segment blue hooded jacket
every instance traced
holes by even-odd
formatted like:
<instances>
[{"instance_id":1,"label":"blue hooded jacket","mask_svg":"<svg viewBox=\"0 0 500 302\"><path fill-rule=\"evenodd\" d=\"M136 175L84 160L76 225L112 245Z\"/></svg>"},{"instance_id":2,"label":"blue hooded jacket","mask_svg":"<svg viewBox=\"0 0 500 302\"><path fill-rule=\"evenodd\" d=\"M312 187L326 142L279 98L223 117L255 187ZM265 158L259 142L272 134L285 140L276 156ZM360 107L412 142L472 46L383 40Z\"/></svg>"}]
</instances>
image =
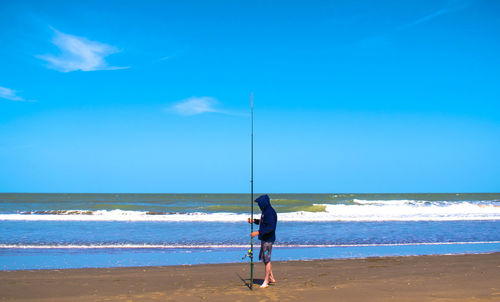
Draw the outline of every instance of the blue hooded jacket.
<instances>
[{"instance_id":1,"label":"blue hooded jacket","mask_svg":"<svg viewBox=\"0 0 500 302\"><path fill-rule=\"evenodd\" d=\"M262 212L260 220L255 223L259 224L259 232L258 239L262 241L274 242L276 238L275 237L275 233L277 222L277 215L275 211L270 204L270 200L268 195L262 195L255 200L258 204Z\"/></svg>"}]
</instances>

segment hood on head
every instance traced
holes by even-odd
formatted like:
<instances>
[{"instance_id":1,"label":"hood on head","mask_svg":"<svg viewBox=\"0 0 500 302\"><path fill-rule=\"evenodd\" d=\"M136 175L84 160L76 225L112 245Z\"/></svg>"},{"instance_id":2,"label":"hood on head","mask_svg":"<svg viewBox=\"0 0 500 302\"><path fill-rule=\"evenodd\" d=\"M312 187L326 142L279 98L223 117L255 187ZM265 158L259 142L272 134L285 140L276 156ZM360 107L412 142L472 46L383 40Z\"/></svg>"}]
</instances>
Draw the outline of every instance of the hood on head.
<instances>
[{"instance_id":1,"label":"hood on head","mask_svg":"<svg viewBox=\"0 0 500 302\"><path fill-rule=\"evenodd\" d=\"M266 194L267 195L262 195L258 197L258 198L254 201L257 202L261 210L262 211L268 207L269 205L270 207L270 199L268 195Z\"/></svg>"}]
</instances>

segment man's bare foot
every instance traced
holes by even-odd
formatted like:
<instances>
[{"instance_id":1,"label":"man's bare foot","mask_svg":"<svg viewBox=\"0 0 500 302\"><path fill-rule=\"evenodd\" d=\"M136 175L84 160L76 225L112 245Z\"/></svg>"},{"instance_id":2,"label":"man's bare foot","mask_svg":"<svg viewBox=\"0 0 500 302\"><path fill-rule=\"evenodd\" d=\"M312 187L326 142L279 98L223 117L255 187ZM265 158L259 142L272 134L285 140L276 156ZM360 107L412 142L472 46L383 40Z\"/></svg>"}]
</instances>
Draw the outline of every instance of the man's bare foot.
<instances>
[{"instance_id":1,"label":"man's bare foot","mask_svg":"<svg viewBox=\"0 0 500 302\"><path fill-rule=\"evenodd\" d=\"M269 284L276 283L276 280L274 279L270 279Z\"/></svg>"}]
</instances>

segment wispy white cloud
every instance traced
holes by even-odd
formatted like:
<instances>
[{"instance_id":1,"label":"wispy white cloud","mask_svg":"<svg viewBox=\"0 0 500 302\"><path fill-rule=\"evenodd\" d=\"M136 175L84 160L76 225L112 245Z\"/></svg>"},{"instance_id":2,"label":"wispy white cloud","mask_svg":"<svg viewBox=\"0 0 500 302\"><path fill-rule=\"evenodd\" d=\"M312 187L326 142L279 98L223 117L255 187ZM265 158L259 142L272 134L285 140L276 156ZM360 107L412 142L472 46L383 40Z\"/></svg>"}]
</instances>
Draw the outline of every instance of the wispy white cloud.
<instances>
[{"instance_id":1,"label":"wispy white cloud","mask_svg":"<svg viewBox=\"0 0 500 302\"><path fill-rule=\"evenodd\" d=\"M377 48L386 46L390 45L393 35L404 31L410 28L427 22L443 15L455 12L467 8L473 4L475 0L448 0L441 8L421 17L393 28L387 31L371 36L365 38L360 40L357 44L364 48Z\"/></svg>"},{"instance_id":2,"label":"wispy white cloud","mask_svg":"<svg viewBox=\"0 0 500 302\"><path fill-rule=\"evenodd\" d=\"M0 98L1 98L13 101L26 101L24 98L17 95L17 91L12 89L0 86Z\"/></svg>"},{"instance_id":3,"label":"wispy white cloud","mask_svg":"<svg viewBox=\"0 0 500 302\"><path fill-rule=\"evenodd\" d=\"M169 108L180 115L188 116L192 115L196 115L209 112L216 112L223 113L223 112L215 108L218 102L215 98L211 97L203 96L205 97L192 97L181 101Z\"/></svg>"},{"instance_id":4,"label":"wispy white cloud","mask_svg":"<svg viewBox=\"0 0 500 302\"><path fill-rule=\"evenodd\" d=\"M61 53L58 55L41 55L37 57L48 62L48 67L63 72L68 72L80 70L83 71L110 70L129 68L130 67L124 67L108 66L105 57L120 51L116 47L106 44L89 40L83 37L66 34L52 28L55 34L55 35L51 42L60 49Z\"/></svg>"},{"instance_id":5,"label":"wispy white cloud","mask_svg":"<svg viewBox=\"0 0 500 302\"><path fill-rule=\"evenodd\" d=\"M399 28L400 30L427 22L435 18L445 14L464 9L471 5L472 0L448 0L442 8L429 14L415 20L404 25Z\"/></svg>"},{"instance_id":6,"label":"wispy white cloud","mask_svg":"<svg viewBox=\"0 0 500 302\"><path fill-rule=\"evenodd\" d=\"M250 114L231 110L221 109L219 105L220 103L217 99L213 97L204 96L202 97L191 97L180 101L166 108L167 111L173 112L180 115L186 116L190 116L197 115L205 113L215 113L228 115L235 116L239 116L246 117Z\"/></svg>"},{"instance_id":7,"label":"wispy white cloud","mask_svg":"<svg viewBox=\"0 0 500 302\"><path fill-rule=\"evenodd\" d=\"M413 21L409 23L404 25L402 28L404 28L414 26L419 24L424 23L435 18L448 12L450 11L447 9L441 9L439 10L434 12L430 14Z\"/></svg>"}]
</instances>

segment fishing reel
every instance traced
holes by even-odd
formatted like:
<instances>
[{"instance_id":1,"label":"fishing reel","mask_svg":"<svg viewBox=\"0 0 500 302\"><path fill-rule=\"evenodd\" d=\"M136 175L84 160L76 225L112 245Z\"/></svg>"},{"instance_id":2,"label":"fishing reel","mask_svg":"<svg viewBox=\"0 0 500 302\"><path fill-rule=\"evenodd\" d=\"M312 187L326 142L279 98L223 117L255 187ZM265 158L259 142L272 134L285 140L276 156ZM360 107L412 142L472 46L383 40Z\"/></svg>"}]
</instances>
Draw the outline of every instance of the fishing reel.
<instances>
[{"instance_id":1,"label":"fishing reel","mask_svg":"<svg viewBox=\"0 0 500 302\"><path fill-rule=\"evenodd\" d=\"M244 259L248 256L250 259L253 259L253 252L250 248L247 253L248 254L246 254L241 258Z\"/></svg>"}]
</instances>

